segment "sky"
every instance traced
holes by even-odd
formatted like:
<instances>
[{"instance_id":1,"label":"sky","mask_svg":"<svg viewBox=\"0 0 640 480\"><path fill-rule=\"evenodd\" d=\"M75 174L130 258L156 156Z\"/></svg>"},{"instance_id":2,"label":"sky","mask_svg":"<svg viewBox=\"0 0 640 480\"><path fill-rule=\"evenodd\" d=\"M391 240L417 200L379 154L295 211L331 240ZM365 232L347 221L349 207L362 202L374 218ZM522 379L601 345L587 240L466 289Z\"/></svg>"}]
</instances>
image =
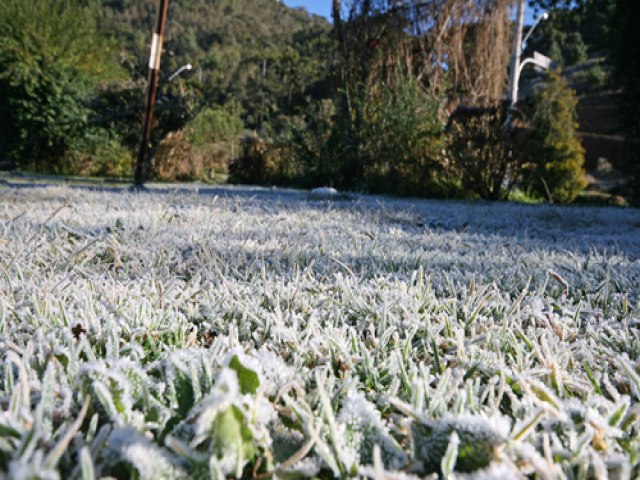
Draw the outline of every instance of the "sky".
<instances>
[{"instance_id":1,"label":"sky","mask_svg":"<svg viewBox=\"0 0 640 480\"><path fill-rule=\"evenodd\" d=\"M292 7L305 7L309 12L324 16L330 19L331 5L331 0L284 0L285 4ZM533 9L529 7L530 8L526 8L526 13L525 24L529 24L533 23L534 13Z\"/></svg>"},{"instance_id":2,"label":"sky","mask_svg":"<svg viewBox=\"0 0 640 480\"><path fill-rule=\"evenodd\" d=\"M309 12L324 16L330 19L331 5L331 0L284 0L285 4L292 7L305 7Z\"/></svg>"}]
</instances>

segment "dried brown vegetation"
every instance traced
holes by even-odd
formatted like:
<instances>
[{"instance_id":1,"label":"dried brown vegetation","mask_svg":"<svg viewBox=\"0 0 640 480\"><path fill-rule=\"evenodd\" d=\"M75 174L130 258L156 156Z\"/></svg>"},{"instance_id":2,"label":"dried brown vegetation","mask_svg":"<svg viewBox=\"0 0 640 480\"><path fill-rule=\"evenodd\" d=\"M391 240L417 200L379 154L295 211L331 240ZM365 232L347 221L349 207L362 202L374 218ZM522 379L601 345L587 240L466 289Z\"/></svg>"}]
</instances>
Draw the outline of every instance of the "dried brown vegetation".
<instances>
[{"instance_id":1,"label":"dried brown vegetation","mask_svg":"<svg viewBox=\"0 0 640 480\"><path fill-rule=\"evenodd\" d=\"M509 19L512 1L504 0L482 0L478 1L458 0L412 0L401 2L386 0L356 0L346 1L334 0L333 11L336 39L339 43L342 60L340 77L350 88L374 82L392 83L397 76L393 74L399 69L410 72L426 87L447 94L450 102L480 105L495 105L503 98L507 80L511 29Z\"/></svg>"}]
</instances>

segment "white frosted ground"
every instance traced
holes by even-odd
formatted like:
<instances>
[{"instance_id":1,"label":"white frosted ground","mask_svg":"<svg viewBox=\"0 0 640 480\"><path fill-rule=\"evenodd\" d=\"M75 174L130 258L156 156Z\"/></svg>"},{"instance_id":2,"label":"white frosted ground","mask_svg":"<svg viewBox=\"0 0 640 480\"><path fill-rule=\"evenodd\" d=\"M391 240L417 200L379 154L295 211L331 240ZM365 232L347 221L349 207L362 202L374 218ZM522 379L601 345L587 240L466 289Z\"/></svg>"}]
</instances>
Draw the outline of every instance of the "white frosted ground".
<instances>
[{"instance_id":1,"label":"white frosted ground","mask_svg":"<svg viewBox=\"0 0 640 480\"><path fill-rule=\"evenodd\" d=\"M218 188L203 192L143 193L85 191L60 188L0 189L0 379L0 475L65 478L91 468L97 477L136 470L142 478L230 475L270 472L322 476L373 475L376 443L385 468L411 475L440 470L419 445L443 444L451 464L481 478L525 474L580 476L609 470L610 476L638 475L638 428L640 385L639 375L640 214L639 210L406 200L372 197L318 199L296 191ZM235 447L220 424L232 405L248 432ZM468 439L489 445L486 465L468 465L465 446ZM246 393L239 364L258 373L260 389ZM486 426L498 440L479 440L475 432ZM87 397L86 414L82 424L74 424ZM449 444L452 430L459 438L458 452ZM444 432L445 439L426 436L426 431ZM149 454L163 460L147 465Z\"/></svg>"}]
</instances>

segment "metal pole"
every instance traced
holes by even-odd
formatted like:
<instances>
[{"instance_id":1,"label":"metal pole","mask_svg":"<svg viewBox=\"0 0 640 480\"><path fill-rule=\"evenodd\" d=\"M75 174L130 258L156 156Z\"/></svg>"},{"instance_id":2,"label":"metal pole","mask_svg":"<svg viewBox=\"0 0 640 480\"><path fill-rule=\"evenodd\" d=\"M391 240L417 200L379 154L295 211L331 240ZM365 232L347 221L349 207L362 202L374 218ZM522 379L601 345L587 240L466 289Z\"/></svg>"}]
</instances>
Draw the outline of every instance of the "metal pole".
<instances>
[{"instance_id":1,"label":"metal pole","mask_svg":"<svg viewBox=\"0 0 640 480\"><path fill-rule=\"evenodd\" d=\"M509 101L512 109L518 101L518 88L520 68L520 57L522 49L522 38L524 19L524 0L517 0L517 17L514 29L514 47L512 56L509 89Z\"/></svg>"},{"instance_id":2,"label":"metal pole","mask_svg":"<svg viewBox=\"0 0 640 480\"><path fill-rule=\"evenodd\" d=\"M152 41L149 62L149 66L145 114L143 128L143 133L139 149L134 178L134 185L138 187L142 186L146 180L148 175L147 153L151 143L151 133L153 117L153 113L156 97L163 40L166 24L168 4L168 0L160 0L156 19L156 23Z\"/></svg>"}]
</instances>

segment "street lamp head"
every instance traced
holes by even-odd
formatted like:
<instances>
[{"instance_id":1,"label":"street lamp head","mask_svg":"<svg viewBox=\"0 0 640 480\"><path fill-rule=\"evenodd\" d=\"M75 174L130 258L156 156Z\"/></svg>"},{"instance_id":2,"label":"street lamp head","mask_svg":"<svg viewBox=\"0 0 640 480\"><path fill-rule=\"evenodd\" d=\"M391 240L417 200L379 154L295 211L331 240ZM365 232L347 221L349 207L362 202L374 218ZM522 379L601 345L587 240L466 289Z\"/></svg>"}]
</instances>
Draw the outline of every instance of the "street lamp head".
<instances>
[{"instance_id":1,"label":"street lamp head","mask_svg":"<svg viewBox=\"0 0 640 480\"><path fill-rule=\"evenodd\" d=\"M548 12L542 12L542 13L539 18L542 21L546 21L549 17L549 16Z\"/></svg>"},{"instance_id":2,"label":"street lamp head","mask_svg":"<svg viewBox=\"0 0 640 480\"><path fill-rule=\"evenodd\" d=\"M187 64L183 67L187 70L191 70L193 68L192 64L189 63Z\"/></svg>"}]
</instances>

